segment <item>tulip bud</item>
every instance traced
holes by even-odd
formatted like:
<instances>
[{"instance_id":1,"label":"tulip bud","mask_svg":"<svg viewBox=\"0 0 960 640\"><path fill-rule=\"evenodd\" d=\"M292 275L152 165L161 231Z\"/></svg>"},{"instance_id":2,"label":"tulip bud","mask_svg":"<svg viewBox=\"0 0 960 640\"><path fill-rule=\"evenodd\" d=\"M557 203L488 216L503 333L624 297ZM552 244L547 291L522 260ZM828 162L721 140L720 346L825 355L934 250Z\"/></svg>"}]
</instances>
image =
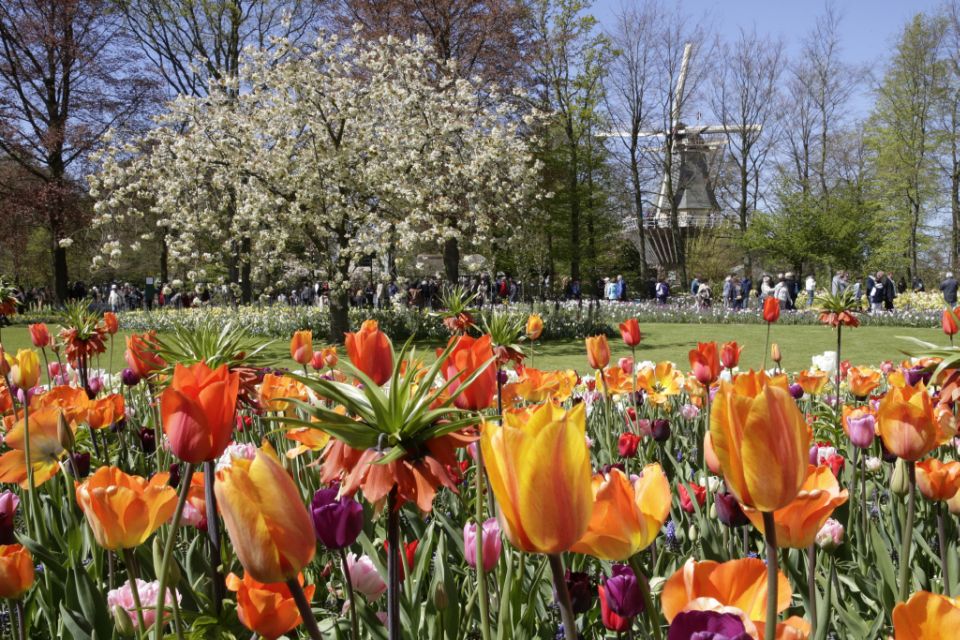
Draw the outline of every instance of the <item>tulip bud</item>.
<instances>
[{"instance_id":1,"label":"tulip bud","mask_svg":"<svg viewBox=\"0 0 960 640\"><path fill-rule=\"evenodd\" d=\"M612 576L604 582L607 603L611 610L618 615L631 618L643 612L645 608L641 588L636 576L629 566L618 564L612 566Z\"/></svg>"},{"instance_id":2,"label":"tulip bud","mask_svg":"<svg viewBox=\"0 0 960 640\"><path fill-rule=\"evenodd\" d=\"M70 453L74 451L76 441L74 433L65 417L64 413L61 411L58 415L57 438L60 445L64 450Z\"/></svg>"},{"instance_id":3,"label":"tulip bud","mask_svg":"<svg viewBox=\"0 0 960 640\"><path fill-rule=\"evenodd\" d=\"M438 581L435 586L433 599L435 608L440 611L446 609L449 605L449 599L447 595L445 587L442 581Z\"/></svg>"},{"instance_id":4,"label":"tulip bud","mask_svg":"<svg viewBox=\"0 0 960 640\"><path fill-rule=\"evenodd\" d=\"M651 429L653 439L658 442L664 442L671 437L671 429L669 421L663 418L658 418L653 421Z\"/></svg>"},{"instance_id":5,"label":"tulip bud","mask_svg":"<svg viewBox=\"0 0 960 640\"><path fill-rule=\"evenodd\" d=\"M902 497L908 493L910 487L909 484L908 474L905 461L899 458L896 462L890 481L890 490L895 494Z\"/></svg>"},{"instance_id":6,"label":"tulip bud","mask_svg":"<svg viewBox=\"0 0 960 640\"><path fill-rule=\"evenodd\" d=\"M789 385L789 391L792 397L796 400L798 400L803 397L804 391L801 385L796 383L794 383Z\"/></svg>"},{"instance_id":7,"label":"tulip bud","mask_svg":"<svg viewBox=\"0 0 960 640\"><path fill-rule=\"evenodd\" d=\"M816 535L815 542L819 548L823 549L828 552L836 550L842 543L844 535L844 526L837 520L829 518Z\"/></svg>"},{"instance_id":8,"label":"tulip bud","mask_svg":"<svg viewBox=\"0 0 960 640\"><path fill-rule=\"evenodd\" d=\"M780 365L782 358L781 350L778 343L771 343L771 359L779 365Z\"/></svg>"},{"instance_id":9,"label":"tulip bud","mask_svg":"<svg viewBox=\"0 0 960 640\"><path fill-rule=\"evenodd\" d=\"M699 533L698 529L696 525L690 525L687 532L688 540L692 542L696 542L699 537Z\"/></svg>"},{"instance_id":10,"label":"tulip bud","mask_svg":"<svg viewBox=\"0 0 960 640\"><path fill-rule=\"evenodd\" d=\"M90 453L84 452L75 452L69 455L68 460L67 469L71 476L78 480L86 477L90 474L90 462L91 458Z\"/></svg>"},{"instance_id":11,"label":"tulip bud","mask_svg":"<svg viewBox=\"0 0 960 640\"><path fill-rule=\"evenodd\" d=\"M882 461L880 458L873 456L866 458L865 462L866 470L871 473L880 470L882 466Z\"/></svg>"},{"instance_id":12,"label":"tulip bud","mask_svg":"<svg viewBox=\"0 0 960 640\"><path fill-rule=\"evenodd\" d=\"M124 385L132 387L138 385L141 379L139 375L131 368L128 367L123 369L121 373L121 380Z\"/></svg>"},{"instance_id":13,"label":"tulip bud","mask_svg":"<svg viewBox=\"0 0 960 640\"><path fill-rule=\"evenodd\" d=\"M121 605L114 605L112 613L116 631L119 635L124 637L133 636L135 632L132 621L127 611Z\"/></svg>"},{"instance_id":14,"label":"tulip bud","mask_svg":"<svg viewBox=\"0 0 960 640\"><path fill-rule=\"evenodd\" d=\"M313 497L310 508L311 516L318 539L329 549L340 549L348 547L354 543L362 530L364 518L362 505L353 498L349 496L338 497L339 487L333 487L318 490Z\"/></svg>"},{"instance_id":15,"label":"tulip bud","mask_svg":"<svg viewBox=\"0 0 960 640\"><path fill-rule=\"evenodd\" d=\"M572 572L568 569L565 573L565 580L573 609L575 614L584 613L590 611L593 607L593 599L596 592L592 584L589 574L581 572Z\"/></svg>"}]
</instances>

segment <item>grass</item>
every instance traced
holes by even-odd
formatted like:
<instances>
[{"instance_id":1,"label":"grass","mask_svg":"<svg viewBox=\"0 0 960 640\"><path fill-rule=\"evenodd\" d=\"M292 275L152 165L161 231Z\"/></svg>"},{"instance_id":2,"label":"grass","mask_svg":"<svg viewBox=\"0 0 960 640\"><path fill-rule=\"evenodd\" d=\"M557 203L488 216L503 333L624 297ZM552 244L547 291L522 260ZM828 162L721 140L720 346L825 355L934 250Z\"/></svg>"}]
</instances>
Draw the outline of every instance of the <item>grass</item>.
<instances>
[{"instance_id":1,"label":"grass","mask_svg":"<svg viewBox=\"0 0 960 640\"><path fill-rule=\"evenodd\" d=\"M762 365L766 328L762 325L717 325L649 324L641 327L645 338L637 351L637 360L671 360L686 368L688 361L687 353L699 342L715 341L719 343L734 340L744 347L741 358L741 368L758 368ZM905 357L903 350L911 350L913 344L899 337L910 336L938 344L946 344L946 338L939 329L926 329L891 327L864 327L844 330L843 357L855 364L876 365L887 359L898 361ZM779 344L782 352L784 370L795 371L809 367L813 355L836 348L836 332L827 327L809 326L774 326L771 332L771 341ZM585 372L588 367L582 341L550 341L536 345L533 363L537 368L551 369L570 368ZM0 338L7 351L14 352L18 349L32 347L26 326L17 325L0 329ZM109 351L101 356L99 366L107 368L111 361L114 371L124 368L125 333L121 333L114 337L112 359ZM278 340L269 352L277 358L277 367L299 367L289 359L286 340ZM629 356L630 352L619 339L611 339L613 361L620 357ZM432 355L435 345L419 344L418 351Z\"/></svg>"}]
</instances>

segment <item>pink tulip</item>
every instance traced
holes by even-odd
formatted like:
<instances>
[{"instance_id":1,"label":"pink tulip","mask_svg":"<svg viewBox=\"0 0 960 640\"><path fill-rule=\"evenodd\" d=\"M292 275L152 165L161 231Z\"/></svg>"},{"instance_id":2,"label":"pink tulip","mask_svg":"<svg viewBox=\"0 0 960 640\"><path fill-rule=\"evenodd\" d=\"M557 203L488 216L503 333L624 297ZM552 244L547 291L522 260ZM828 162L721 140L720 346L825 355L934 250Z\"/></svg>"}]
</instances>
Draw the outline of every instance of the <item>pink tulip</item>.
<instances>
[{"instance_id":1,"label":"pink tulip","mask_svg":"<svg viewBox=\"0 0 960 640\"><path fill-rule=\"evenodd\" d=\"M48 364L48 374L50 378L54 378L60 375L62 367L60 363L55 361Z\"/></svg>"},{"instance_id":2,"label":"pink tulip","mask_svg":"<svg viewBox=\"0 0 960 640\"><path fill-rule=\"evenodd\" d=\"M127 613L133 628L137 628L139 624L132 592L129 582L125 582L121 587L111 590L107 593L107 603L110 611L115 611L118 607ZM156 619L156 608L150 605L156 603L160 584L156 581L148 582L137 579L137 589L142 607L142 613L145 626L150 627ZM165 602L168 607L172 607L173 603L168 588ZM178 591L176 595L178 604L182 600Z\"/></svg>"},{"instance_id":3,"label":"pink tulip","mask_svg":"<svg viewBox=\"0 0 960 640\"><path fill-rule=\"evenodd\" d=\"M627 375L631 375L633 371L634 365L633 359L629 357L623 357L618 360L618 365L622 372Z\"/></svg>"},{"instance_id":4,"label":"pink tulip","mask_svg":"<svg viewBox=\"0 0 960 640\"><path fill-rule=\"evenodd\" d=\"M876 419L872 414L864 412L857 412L846 417L846 422L849 436L852 443L856 446L863 449L869 448L873 442L876 434Z\"/></svg>"},{"instance_id":5,"label":"pink tulip","mask_svg":"<svg viewBox=\"0 0 960 640\"><path fill-rule=\"evenodd\" d=\"M377 600L385 591L387 586L371 559L367 555L359 556L351 552L347 557L347 563L350 576L350 580L354 590L362 594L370 600Z\"/></svg>"},{"instance_id":6,"label":"pink tulip","mask_svg":"<svg viewBox=\"0 0 960 640\"><path fill-rule=\"evenodd\" d=\"M490 572L496 565L502 550L502 542L500 528L496 518L490 518L483 523L482 532L482 550L483 568L485 572ZM476 531L477 527L475 523L471 522L464 525L464 551L467 562L471 567L476 568Z\"/></svg>"},{"instance_id":7,"label":"pink tulip","mask_svg":"<svg viewBox=\"0 0 960 640\"><path fill-rule=\"evenodd\" d=\"M689 420L694 420L699 416L700 412L699 408L695 405L691 404L686 404L681 407L681 414L684 419Z\"/></svg>"},{"instance_id":8,"label":"pink tulip","mask_svg":"<svg viewBox=\"0 0 960 640\"><path fill-rule=\"evenodd\" d=\"M844 534L844 526L837 520L829 518L816 535L815 540L817 546L828 551L832 551L839 547L843 540Z\"/></svg>"}]
</instances>

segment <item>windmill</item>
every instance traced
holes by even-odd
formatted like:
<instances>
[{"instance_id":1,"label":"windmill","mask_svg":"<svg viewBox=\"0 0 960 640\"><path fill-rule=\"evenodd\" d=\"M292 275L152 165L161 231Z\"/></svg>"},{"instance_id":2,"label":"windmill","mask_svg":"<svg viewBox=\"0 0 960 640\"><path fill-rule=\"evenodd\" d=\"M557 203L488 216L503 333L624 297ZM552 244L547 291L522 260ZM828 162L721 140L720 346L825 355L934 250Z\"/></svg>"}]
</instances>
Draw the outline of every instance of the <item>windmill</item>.
<instances>
[{"instance_id":1,"label":"windmill","mask_svg":"<svg viewBox=\"0 0 960 640\"><path fill-rule=\"evenodd\" d=\"M714 226L721 221L721 210L714 191L714 178L718 173L723 157L727 134L743 131L760 131L761 125L736 126L732 125L686 125L681 118L681 107L684 102L684 92L693 46L686 42L674 91L669 131L640 131L638 136L664 139L663 152L672 158L669 172L663 169L655 204L652 209L644 213L643 219L646 241L661 268L671 269L680 263L680 249L703 228ZM640 236L635 227L626 231L638 244ZM612 132L603 135L610 137L628 137L630 133Z\"/></svg>"}]
</instances>

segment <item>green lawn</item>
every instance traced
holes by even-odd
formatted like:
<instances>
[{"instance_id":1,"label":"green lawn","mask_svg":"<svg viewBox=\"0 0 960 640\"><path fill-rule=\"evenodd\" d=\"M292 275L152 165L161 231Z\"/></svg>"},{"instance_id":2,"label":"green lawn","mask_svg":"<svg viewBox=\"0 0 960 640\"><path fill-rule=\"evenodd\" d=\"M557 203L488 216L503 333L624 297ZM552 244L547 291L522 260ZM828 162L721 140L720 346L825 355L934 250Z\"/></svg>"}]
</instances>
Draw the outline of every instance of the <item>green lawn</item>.
<instances>
[{"instance_id":1,"label":"green lawn","mask_svg":"<svg viewBox=\"0 0 960 640\"><path fill-rule=\"evenodd\" d=\"M645 338L637 353L638 360L671 360L687 367L687 353L699 341L736 341L745 347L742 354L741 367L759 367L762 361L766 327L762 325L713 325L649 324L641 327ZM937 329L924 329L885 327L865 327L844 331L844 356L856 364L876 365L887 359L899 360L904 357L900 350L911 348L911 344L898 336L912 336L934 343L945 344L945 336ZM772 341L779 343L783 356L783 368L792 371L809 367L811 355L835 348L835 333L831 328L812 326L775 326L772 330ZM539 368L572 368L584 371L587 367L583 344L579 341L555 341L537 345L533 364ZM0 336L7 351L31 346L28 332L25 326L4 327ZM113 369L118 370L123 367L124 336L120 333L114 338L115 352L112 358ZM294 366L287 354L285 341L279 340L271 351L276 354L279 366ZM630 354L619 339L611 339L613 359ZM110 352L101 356L100 366L106 368L111 361ZM431 345L423 345L424 350L432 353Z\"/></svg>"}]
</instances>

